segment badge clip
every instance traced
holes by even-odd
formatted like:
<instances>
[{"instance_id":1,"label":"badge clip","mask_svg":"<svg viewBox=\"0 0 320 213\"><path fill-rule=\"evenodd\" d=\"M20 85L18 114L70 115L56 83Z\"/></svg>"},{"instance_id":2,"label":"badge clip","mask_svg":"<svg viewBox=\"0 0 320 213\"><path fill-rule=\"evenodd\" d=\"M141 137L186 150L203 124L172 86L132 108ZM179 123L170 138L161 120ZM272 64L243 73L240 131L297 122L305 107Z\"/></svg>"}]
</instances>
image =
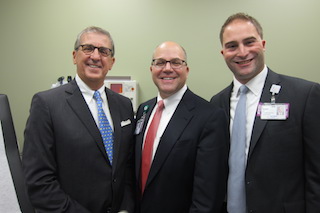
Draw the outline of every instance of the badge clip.
<instances>
[{"instance_id":1,"label":"badge clip","mask_svg":"<svg viewBox=\"0 0 320 213\"><path fill-rule=\"evenodd\" d=\"M148 113L147 112L149 108L149 105L145 105L147 106L144 106L144 113Z\"/></svg>"},{"instance_id":2,"label":"badge clip","mask_svg":"<svg viewBox=\"0 0 320 213\"><path fill-rule=\"evenodd\" d=\"M277 94L280 92L281 86L279 85L273 84L270 89L271 97L271 102L269 103L260 103L258 104L257 115L262 120L284 120L288 119L289 115L289 111L290 105L289 103L276 103L275 96Z\"/></svg>"},{"instance_id":3,"label":"badge clip","mask_svg":"<svg viewBox=\"0 0 320 213\"><path fill-rule=\"evenodd\" d=\"M281 86L279 85L273 84L270 89L271 95L271 104L275 104L275 95L279 93L281 88Z\"/></svg>"}]
</instances>

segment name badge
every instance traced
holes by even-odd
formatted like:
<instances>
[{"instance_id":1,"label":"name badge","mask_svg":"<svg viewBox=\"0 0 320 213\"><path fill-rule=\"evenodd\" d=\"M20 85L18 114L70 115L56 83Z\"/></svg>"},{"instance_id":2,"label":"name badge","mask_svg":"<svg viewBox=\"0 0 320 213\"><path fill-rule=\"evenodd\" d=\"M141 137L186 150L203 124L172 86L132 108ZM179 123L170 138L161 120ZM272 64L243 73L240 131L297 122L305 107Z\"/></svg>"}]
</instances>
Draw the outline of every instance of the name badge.
<instances>
[{"instance_id":1,"label":"name badge","mask_svg":"<svg viewBox=\"0 0 320 213\"><path fill-rule=\"evenodd\" d=\"M145 114L137 121L136 126L136 128L134 133L137 135L140 134L140 133L142 130L145 118Z\"/></svg>"},{"instance_id":2,"label":"name badge","mask_svg":"<svg viewBox=\"0 0 320 213\"><path fill-rule=\"evenodd\" d=\"M143 114L139 120L138 120L136 124L136 128L134 134L138 135L139 134L141 133L145 120L146 114L149 109L149 106L147 105L145 105L143 111L144 109Z\"/></svg>"},{"instance_id":3,"label":"name badge","mask_svg":"<svg viewBox=\"0 0 320 213\"><path fill-rule=\"evenodd\" d=\"M288 103L259 103L257 112L257 116L261 116L259 117L263 120L286 120L289 116L289 108L290 104Z\"/></svg>"}]
</instances>

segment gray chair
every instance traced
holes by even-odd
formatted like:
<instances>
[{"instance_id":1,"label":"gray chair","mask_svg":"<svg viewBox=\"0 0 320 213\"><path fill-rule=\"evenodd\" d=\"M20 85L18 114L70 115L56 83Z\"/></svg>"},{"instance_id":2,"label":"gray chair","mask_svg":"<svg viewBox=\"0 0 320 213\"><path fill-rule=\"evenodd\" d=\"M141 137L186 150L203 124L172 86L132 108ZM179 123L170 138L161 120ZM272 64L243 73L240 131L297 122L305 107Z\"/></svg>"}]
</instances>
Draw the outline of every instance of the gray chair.
<instances>
[{"instance_id":1,"label":"gray chair","mask_svg":"<svg viewBox=\"0 0 320 213\"><path fill-rule=\"evenodd\" d=\"M0 139L5 144L0 144L3 148L4 145L3 155L6 155L7 161L3 160L1 164L5 164L8 163L8 165L2 165L1 167L10 169L6 170L11 173L4 177L9 177L9 179L11 175L12 180L8 181L7 189L13 181L13 187L9 187L9 189L12 188L13 192L15 192L18 203L17 205L15 201L16 207L17 209L19 206L22 213L33 213L35 212L29 200L26 190L25 180L24 175L22 169L21 160L19 152L13 123L8 99L6 95L0 94L0 118L2 129L3 135L0 135ZM2 184L6 184L6 180L2 180Z\"/></svg>"}]
</instances>

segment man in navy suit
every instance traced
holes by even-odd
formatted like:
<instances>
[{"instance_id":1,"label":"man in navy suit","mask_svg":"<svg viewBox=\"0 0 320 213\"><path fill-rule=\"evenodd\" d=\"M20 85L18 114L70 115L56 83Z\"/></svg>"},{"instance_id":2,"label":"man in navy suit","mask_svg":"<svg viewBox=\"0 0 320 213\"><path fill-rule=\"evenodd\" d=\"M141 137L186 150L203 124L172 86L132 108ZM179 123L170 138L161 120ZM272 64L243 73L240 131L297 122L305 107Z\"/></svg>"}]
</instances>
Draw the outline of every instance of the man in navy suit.
<instances>
[{"instance_id":1,"label":"man in navy suit","mask_svg":"<svg viewBox=\"0 0 320 213\"><path fill-rule=\"evenodd\" d=\"M227 118L222 109L211 106L209 102L191 92L186 86L186 82L189 71L187 64L187 58L185 50L175 42L164 42L155 49L150 69L153 80L158 89L158 96L140 105L137 113L137 117L135 154L136 178L138 195L137 212L144 213L153 213L220 212L225 196L227 172L227 148L229 137L227 131ZM149 158L144 157L148 142L146 136L151 128L151 122L158 108L157 103L163 101L164 105L159 125L156 131ZM144 167L149 164L149 170L145 177Z\"/></svg>"},{"instance_id":2,"label":"man in navy suit","mask_svg":"<svg viewBox=\"0 0 320 213\"><path fill-rule=\"evenodd\" d=\"M256 19L246 14L238 13L229 17L221 28L220 37L222 48L221 52L229 68L233 72L234 76L232 84L213 97L211 101L214 105L224 108L225 112L229 115L231 131L238 99L238 90L241 85L245 85L248 89L246 96L247 100L246 111L246 138L244 154L246 158L246 166L243 183L244 187L245 208L237 208L232 212L229 203L229 196L227 195L228 213L250 212L269 213L319 213L320 205L320 88L318 83L308 81L275 73L265 65L264 54L266 42L263 38L262 27ZM229 194L235 193L230 187ZM229 165L231 174L233 165ZM235 150L229 150L231 154Z\"/></svg>"},{"instance_id":3,"label":"man in navy suit","mask_svg":"<svg viewBox=\"0 0 320 213\"><path fill-rule=\"evenodd\" d=\"M114 213L124 210L132 212L134 200L133 195L133 138L134 125L132 104L129 99L106 88L104 84L105 77L114 64L114 44L109 32L97 27L90 27L83 30L78 36L73 53L73 61L77 68L77 74L74 80L67 84L57 88L35 94L33 98L29 117L25 131L25 140L23 154L23 166L26 177L28 191L31 201L37 212L78 213L103 213L110 212ZM107 155L99 129L98 108L96 101L93 97L95 90L101 94L103 110L111 126L113 137L113 159Z\"/></svg>"}]
</instances>

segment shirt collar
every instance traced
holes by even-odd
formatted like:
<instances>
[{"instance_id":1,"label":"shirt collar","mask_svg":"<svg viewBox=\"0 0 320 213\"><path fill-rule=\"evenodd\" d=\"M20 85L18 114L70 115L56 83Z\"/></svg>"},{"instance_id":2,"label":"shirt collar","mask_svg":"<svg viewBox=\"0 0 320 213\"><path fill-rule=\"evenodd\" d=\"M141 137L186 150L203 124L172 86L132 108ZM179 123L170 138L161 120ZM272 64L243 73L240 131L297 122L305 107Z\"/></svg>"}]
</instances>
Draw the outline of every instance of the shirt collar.
<instances>
[{"instance_id":1,"label":"shirt collar","mask_svg":"<svg viewBox=\"0 0 320 213\"><path fill-rule=\"evenodd\" d=\"M268 70L267 66L265 65L263 70L256 76L250 80L250 81L246 83L246 85L251 92L256 96L260 95L262 90L263 90L264 84L267 76ZM241 85L242 85L234 76L233 78L233 82L234 84L233 91L238 91Z\"/></svg>"},{"instance_id":2,"label":"shirt collar","mask_svg":"<svg viewBox=\"0 0 320 213\"><path fill-rule=\"evenodd\" d=\"M158 94L157 98L157 102L161 100L165 101L164 102L165 109L171 109L173 107L175 108L178 104L182 98L187 89L187 85L185 84L181 89L174 94L168 97L169 98L162 99L159 93Z\"/></svg>"},{"instance_id":3,"label":"shirt collar","mask_svg":"<svg viewBox=\"0 0 320 213\"><path fill-rule=\"evenodd\" d=\"M77 73L75 79L84 98L86 99L87 103L90 103L93 99L93 95L95 91L89 88L81 78L80 78ZM98 89L103 100L105 100L106 95L105 94L105 85L102 86L102 87Z\"/></svg>"}]
</instances>

